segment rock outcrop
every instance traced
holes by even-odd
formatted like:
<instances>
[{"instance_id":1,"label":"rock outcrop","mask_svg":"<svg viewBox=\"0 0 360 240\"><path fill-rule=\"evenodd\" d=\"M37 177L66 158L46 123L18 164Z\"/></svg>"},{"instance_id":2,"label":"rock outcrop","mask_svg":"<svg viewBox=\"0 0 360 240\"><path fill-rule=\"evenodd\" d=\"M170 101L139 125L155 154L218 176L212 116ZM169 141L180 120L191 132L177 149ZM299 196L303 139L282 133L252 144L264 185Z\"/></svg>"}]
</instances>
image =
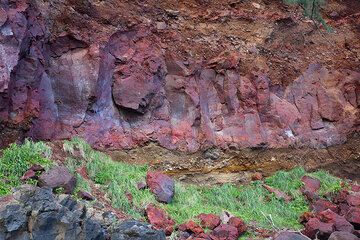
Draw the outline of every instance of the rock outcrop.
<instances>
[{"instance_id":1,"label":"rock outcrop","mask_svg":"<svg viewBox=\"0 0 360 240\"><path fill-rule=\"evenodd\" d=\"M25 185L12 195L6 197L0 198L0 239L4 240L17 239L21 239L26 240L31 239L35 240L56 239L72 239L103 240L107 239L120 240L143 239L144 240L166 240L164 232L153 229L150 225L136 221L127 221L120 223L115 219L106 217L110 215L100 211L75 200L71 195L54 195L51 188L40 188L28 185Z\"/></svg>"},{"instance_id":2,"label":"rock outcrop","mask_svg":"<svg viewBox=\"0 0 360 240\"><path fill-rule=\"evenodd\" d=\"M222 1L220 10L216 1L209 6L209 14L193 13L171 10L175 5L166 1L160 5L157 1L141 6L134 2L110 1L99 4L95 1L89 1L85 4L76 1L2 0L0 4L0 111L1 145L25 137L40 139L63 139L77 135L85 138L96 147L112 149L129 149L154 140L165 148L193 152L213 146L224 148L305 146L320 147L343 143L349 135L359 130L360 107L360 75L356 61L349 65L340 56L332 66L318 51L337 51L327 41L317 44L314 39L306 39L317 47L299 50L297 44L291 41L281 50L283 27L287 26L289 35L297 37L297 31L303 31L306 25L291 18L292 11L288 12L276 6L269 5L267 10L260 12L255 9L250 12L242 11L252 6L236 6ZM260 39L253 39L242 33L247 44L239 39L222 34L222 21L234 21L260 29L257 33ZM202 20L218 25L219 33L211 39L221 38L222 46L208 39L209 29L190 30L189 22ZM344 30L337 21L339 31L349 31L347 36L357 39L355 32L345 26L352 26L344 16ZM205 7L198 1L188 1L184 9ZM279 62L290 68L280 76ZM310 64L310 54L316 55L313 60L324 64ZM358 42L353 41L353 51L358 51ZM282 78L288 78L286 83L277 84ZM165 22L154 22L160 15ZM359 17L352 16L353 22L359 22ZM194 35L204 30L204 35ZM279 13L272 13L274 7Z\"/></svg>"}]
</instances>

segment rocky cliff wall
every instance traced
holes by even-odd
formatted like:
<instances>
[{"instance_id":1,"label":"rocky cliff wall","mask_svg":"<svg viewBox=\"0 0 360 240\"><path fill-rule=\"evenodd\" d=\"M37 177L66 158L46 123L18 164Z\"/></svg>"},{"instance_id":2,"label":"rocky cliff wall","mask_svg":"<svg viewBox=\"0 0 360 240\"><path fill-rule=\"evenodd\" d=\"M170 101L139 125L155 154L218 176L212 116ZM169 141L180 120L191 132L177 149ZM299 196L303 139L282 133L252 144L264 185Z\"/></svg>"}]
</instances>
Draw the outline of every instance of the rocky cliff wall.
<instances>
[{"instance_id":1,"label":"rocky cliff wall","mask_svg":"<svg viewBox=\"0 0 360 240\"><path fill-rule=\"evenodd\" d=\"M345 142L348 136L360 130L360 56L359 29L360 25L359 4L349 1L338 3L331 1L325 10L325 17L336 32L328 34L301 17L301 12L278 1L237 2L233 1L144 1L82 1L0 0L0 113L1 145L25 137L47 140L68 138L77 135L85 138L96 147L110 149L128 149L154 141L165 148L193 152L213 146L222 148L267 147L274 148L294 146L324 147Z\"/></svg>"}]
</instances>

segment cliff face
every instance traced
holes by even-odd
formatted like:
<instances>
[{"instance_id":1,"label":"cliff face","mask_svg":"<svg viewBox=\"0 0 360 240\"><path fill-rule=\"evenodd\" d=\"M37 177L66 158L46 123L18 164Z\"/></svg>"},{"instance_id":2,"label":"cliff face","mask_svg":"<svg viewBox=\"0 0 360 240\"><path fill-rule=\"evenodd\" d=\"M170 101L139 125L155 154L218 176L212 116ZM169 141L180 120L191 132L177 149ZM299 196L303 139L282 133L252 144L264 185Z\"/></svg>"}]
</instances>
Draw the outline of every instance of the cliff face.
<instances>
[{"instance_id":1,"label":"cliff face","mask_svg":"<svg viewBox=\"0 0 360 240\"><path fill-rule=\"evenodd\" d=\"M279 1L169 1L98 1L94 0L80 1L71 0L51 1L0 0L0 113L1 145L22 137L48 140L68 138L77 135L85 138L96 147L111 149L123 149L132 148L148 142L156 142L166 148L192 152L212 146L224 148L309 146L322 147L344 142L348 136L360 129L360 6L356 1L330 1L324 12L324 16L336 32L330 34L315 28L312 23L301 18L302 13L294 7L287 7Z\"/></svg>"}]
</instances>

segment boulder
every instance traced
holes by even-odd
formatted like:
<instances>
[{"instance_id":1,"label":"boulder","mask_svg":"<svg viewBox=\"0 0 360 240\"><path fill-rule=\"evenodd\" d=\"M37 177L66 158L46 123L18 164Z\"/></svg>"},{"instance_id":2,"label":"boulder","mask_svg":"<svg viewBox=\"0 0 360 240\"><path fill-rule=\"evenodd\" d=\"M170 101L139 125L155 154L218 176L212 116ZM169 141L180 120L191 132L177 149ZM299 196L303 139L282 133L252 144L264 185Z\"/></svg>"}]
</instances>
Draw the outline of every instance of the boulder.
<instances>
[{"instance_id":1,"label":"boulder","mask_svg":"<svg viewBox=\"0 0 360 240\"><path fill-rule=\"evenodd\" d=\"M314 211L315 212L321 212L328 209L332 210L334 212L338 212L338 208L337 205L334 204L327 200L323 199L319 199L310 206L310 209Z\"/></svg>"},{"instance_id":2,"label":"boulder","mask_svg":"<svg viewBox=\"0 0 360 240\"><path fill-rule=\"evenodd\" d=\"M335 231L337 232L333 232L330 236L328 240L359 240L359 238L351 233L342 231Z\"/></svg>"},{"instance_id":3,"label":"boulder","mask_svg":"<svg viewBox=\"0 0 360 240\"><path fill-rule=\"evenodd\" d=\"M317 218L323 222L330 223L334 224L334 227L336 231L343 231L352 233L354 230L354 228L352 224L345 219L345 217L341 216L329 209L326 210L321 212L317 215Z\"/></svg>"},{"instance_id":4,"label":"boulder","mask_svg":"<svg viewBox=\"0 0 360 240\"><path fill-rule=\"evenodd\" d=\"M150 191L154 194L157 201L164 203L170 203L172 200L174 196L175 192L175 183L173 179L166 175L162 173L158 172L148 172L146 177L146 181L147 185L150 189Z\"/></svg>"},{"instance_id":5,"label":"boulder","mask_svg":"<svg viewBox=\"0 0 360 240\"><path fill-rule=\"evenodd\" d=\"M304 187L303 185L302 190L303 192L308 191L313 193L317 192L320 188L321 184L319 180L315 178L308 176L303 176L301 179L301 180L304 184Z\"/></svg>"},{"instance_id":6,"label":"boulder","mask_svg":"<svg viewBox=\"0 0 360 240\"><path fill-rule=\"evenodd\" d=\"M356 229L359 229L360 227L360 208L352 207L351 207L347 213L345 217L348 221L354 225Z\"/></svg>"},{"instance_id":7,"label":"boulder","mask_svg":"<svg viewBox=\"0 0 360 240\"><path fill-rule=\"evenodd\" d=\"M247 227L244 221L241 219L237 217L231 217L228 222L228 225L235 227L238 231L238 235L240 236L246 232L247 228Z\"/></svg>"},{"instance_id":8,"label":"boulder","mask_svg":"<svg viewBox=\"0 0 360 240\"><path fill-rule=\"evenodd\" d=\"M111 239L118 240L166 240L166 238L165 233L161 230L156 230L151 228L151 226L145 223L140 222L133 220L128 220L115 227L111 234Z\"/></svg>"},{"instance_id":9,"label":"boulder","mask_svg":"<svg viewBox=\"0 0 360 240\"><path fill-rule=\"evenodd\" d=\"M149 204L146 209L146 215L149 222L155 229L162 230L164 231L166 235L171 235L171 234L174 230L174 228L175 222L167 215L165 211L159 208L158 208L151 204Z\"/></svg>"},{"instance_id":10,"label":"boulder","mask_svg":"<svg viewBox=\"0 0 360 240\"><path fill-rule=\"evenodd\" d=\"M238 230L236 227L226 224L220 224L219 226L214 229L210 234L220 239L233 240L237 240L239 236Z\"/></svg>"},{"instance_id":11,"label":"boulder","mask_svg":"<svg viewBox=\"0 0 360 240\"><path fill-rule=\"evenodd\" d=\"M275 240L308 240L308 238L298 233L292 232L282 232L278 234L274 239Z\"/></svg>"},{"instance_id":12,"label":"boulder","mask_svg":"<svg viewBox=\"0 0 360 240\"><path fill-rule=\"evenodd\" d=\"M359 207L360 207L360 193L352 193L348 195L346 199L346 201L350 206Z\"/></svg>"},{"instance_id":13,"label":"boulder","mask_svg":"<svg viewBox=\"0 0 360 240\"><path fill-rule=\"evenodd\" d=\"M198 216L199 220L200 218L200 223L203 228L207 228L212 230L213 229L220 225L221 221L220 217L214 214L205 214L203 213Z\"/></svg>"},{"instance_id":14,"label":"boulder","mask_svg":"<svg viewBox=\"0 0 360 240\"><path fill-rule=\"evenodd\" d=\"M68 170L65 166L58 166L53 168L46 172L44 172L39 176L38 181L38 185L41 187L49 187L53 189L62 188L64 189L64 193L68 193L66 194L72 193L75 187L76 183L76 179Z\"/></svg>"},{"instance_id":15,"label":"boulder","mask_svg":"<svg viewBox=\"0 0 360 240\"><path fill-rule=\"evenodd\" d=\"M305 225L305 229L301 232L305 235L312 239L314 239L317 235L318 239L323 240L328 239L328 238L334 230L334 224L330 223L325 223L316 218L311 218Z\"/></svg>"},{"instance_id":16,"label":"boulder","mask_svg":"<svg viewBox=\"0 0 360 240\"><path fill-rule=\"evenodd\" d=\"M204 232L204 231L200 225L191 220L183 224L179 225L178 229L183 232L195 233L193 234L198 235Z\"/></svg>"}]
</instances>

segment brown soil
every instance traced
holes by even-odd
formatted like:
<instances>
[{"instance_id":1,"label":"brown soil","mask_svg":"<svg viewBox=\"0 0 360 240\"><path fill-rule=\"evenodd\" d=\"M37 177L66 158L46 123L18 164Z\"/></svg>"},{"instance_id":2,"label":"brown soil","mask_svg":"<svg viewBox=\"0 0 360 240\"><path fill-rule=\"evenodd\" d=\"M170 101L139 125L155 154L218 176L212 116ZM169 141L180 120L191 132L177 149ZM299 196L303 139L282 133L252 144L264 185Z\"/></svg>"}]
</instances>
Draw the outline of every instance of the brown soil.
<instances>
[{"instance_id":1,"label":"brown soil","mask_svg":"<svg viewBox=\"0 0 360 240\"><path fill-rule=\"evenodd\" d=\"M256 149L230 150L225 152L218 149L210 149L202 153L190 154L179 153L165 149L153 144L127 151L119 151L109 152L113 159L117 161L123 161L135 164L150 164L151 168L164 171L185 182L205 184L213 184L231 182L240 183L248 181L254 172L261 172L264 176L268 176L277 171L290 169L297 166L301 166L310 171L321 169L327 170L337 176L357 181L360 181L360 136L356 136L344 144L321 149Z\"/></svg>"}]
</instances>

